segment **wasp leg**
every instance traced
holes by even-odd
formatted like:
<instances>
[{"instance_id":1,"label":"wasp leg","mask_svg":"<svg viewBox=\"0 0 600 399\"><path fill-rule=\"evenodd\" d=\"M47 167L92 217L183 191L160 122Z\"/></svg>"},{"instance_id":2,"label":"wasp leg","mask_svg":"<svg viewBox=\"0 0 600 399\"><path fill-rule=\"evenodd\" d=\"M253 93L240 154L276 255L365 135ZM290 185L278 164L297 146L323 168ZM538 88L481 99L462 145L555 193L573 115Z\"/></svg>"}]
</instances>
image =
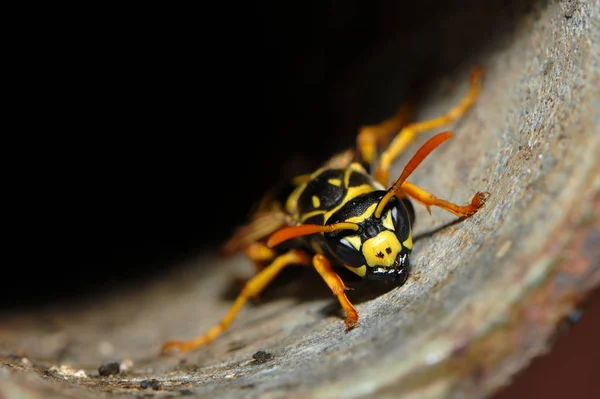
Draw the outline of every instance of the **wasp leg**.
<instances>
[{"instance_id":1,"label":"wasp leg","mask_svg":"<svg viewBox=\"0 0 600 399\"><path fill-rule=\"evenodd\" d=\"M445 125L452 122L467 112L467 111L473 104L481 88L481 79L483 72L483 68L477 68L471 73L470 80L470 87L468 92L456 106L451 109L445 114L430 120L414 123L404 126L392 141L389 147L381 154L378 167L376 173L376 177L379 182L385 186L388 186L389 170L392 163L407 147L415 138L417 134Z\"/></svg>"},{"instance_id":2,"label":"wasp leg","mask_svg":"<svg viewBox=\"0 0 600 399\"><path fill-rule=\"evenodd\" d=\"M290 251L275 258L272 263L247 282L234 303L226 315L220 323L211 328L208 332L189 341L169 341L165 343L162 348L162 353L167 353L173 350L177 350L181 352L186 352L197 348L213 340L226 330L239 311L249 298L260 294L284 267L293 264L310 264L310 257L305 252L297 250L290 250Z\"/></svg>"},{"instance_id":3,"label":"wasp leg","mask_svg":"<svg viewBox=\"0 0 600 399\"><path fill-rule=\"evenodd\" d=\"M357 138L357 146L362 161L369 165L373 163L377 154L377 148L386 144L386 142L393 133L399 131L408 121L413 110L413 106L407 103L402 105L393 116L375 125L371 125L361 126Z\"/></svg>"},{"instance_id":4,"label":"wasp leg","mask_svg":"<svg viewBox=\"0 0 600 399\"><path fill-rule=\"evenodd\" d=\"M489 192L478 192L474 195L470 204L466 205L457 205L441 199L426 191L410 182L407 181L402 184L401 188L404 192L406 194L427 207L428 212L430 212L430 206L436 206L446 210L458 216L469 216L475 213L478 209L482 207L489 195Z\"/></svg>"},{"instance_id":5,"label":"wasp leg","mask_svg":"<svg viewBox=\"0 0 600 399\"><path fill-rule=\"evenodd\" d=\"M346 328L346 332L358 326L358 313L347 297L345 293L349 288L345 286L341 279L331 268L331 262L324 256L320 254L316 254L313 258L313 265L337 298L346 314L345 324Z\"/></svg>"},{"instance_id":6,"label":"wasp leg","mask_svg":"<svg viewBox=\"0 0 600 399\"><path fill-rule=\"evenodd\" d=\"M277 253L272 249L268 247L263 243L259 242L255 242L250 244L244 249L244 253L253 261L257 273L258 273L265 268L277 257Z\"/></svg>"},{"instance_id":7,"label":"wasp leg","mask_svg":"<svg viewBox=\"0 0 600 399\"><path fill-rule=\"evenodd\" d=\"M245 254L252 260L256 262L269 262L276 258L277 255L275 251L264 244L259 242L254 242L246 247L244 250Z\"/></svg>"}]
</instances>

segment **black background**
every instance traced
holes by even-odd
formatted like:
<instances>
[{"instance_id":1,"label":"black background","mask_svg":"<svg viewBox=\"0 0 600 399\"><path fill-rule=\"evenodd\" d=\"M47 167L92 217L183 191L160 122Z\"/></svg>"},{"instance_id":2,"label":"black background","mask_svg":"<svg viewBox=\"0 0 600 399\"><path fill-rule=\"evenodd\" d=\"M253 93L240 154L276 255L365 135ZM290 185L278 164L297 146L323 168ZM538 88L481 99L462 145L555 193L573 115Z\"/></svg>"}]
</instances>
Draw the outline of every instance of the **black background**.
<instances>
[{"instance_id":1,"label":"black background","mask_svg":"<svg viewBox=\"0 0 600 399\"><path fill-rule=\"evenodd\" d=\"M79 14L68 24L58 24L48 37L39 36L28 86L28 109L18 138L23 140L8 173L16 184L5 192L11 203L6 215L17 223L4 228L20 245L6 244L5 276L0 296L0 307L47 302L83 293L107 292L118 283L137 282L206 250L215 250L247 215L255 201L278 179L312 169L335 152L353 145L358 126L386 118L404 99L408 86L423 91L459 66L472 65L470 59L513 25L512 16L532 2L490 2L486 7L477 1L444 2L425 0L416 3L356 0L308 3L215 4L189 9L140 8L130 9L109 8Z\"/></svg>"}]
</instances>

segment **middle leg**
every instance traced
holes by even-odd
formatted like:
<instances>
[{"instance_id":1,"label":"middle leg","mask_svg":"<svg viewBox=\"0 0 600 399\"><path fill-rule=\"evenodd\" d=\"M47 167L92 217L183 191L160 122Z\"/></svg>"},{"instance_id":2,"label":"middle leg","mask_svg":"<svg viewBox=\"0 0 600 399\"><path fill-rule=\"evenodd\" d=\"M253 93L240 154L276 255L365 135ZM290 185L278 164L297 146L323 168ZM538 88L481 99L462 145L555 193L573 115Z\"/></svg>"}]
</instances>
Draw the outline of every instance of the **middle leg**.
<instances>
[{"instance_id":1,"label":"middle leg","mask_svg":"<svg viewBox=\"0 0 600 399\"><path fill-rule=\"evenodd\" d=\"M473 197L470 204L464 205L458 205L438 198L434 195L417 186L412 183L405 181L401 186L401 190L406 194L425 206L430 214L430 206L436 206L446 210L460 217L461 216L467 217L473 214L484 205L485 201L489 197L489 192L477 192Z\"/></svg>"}]
</instances>

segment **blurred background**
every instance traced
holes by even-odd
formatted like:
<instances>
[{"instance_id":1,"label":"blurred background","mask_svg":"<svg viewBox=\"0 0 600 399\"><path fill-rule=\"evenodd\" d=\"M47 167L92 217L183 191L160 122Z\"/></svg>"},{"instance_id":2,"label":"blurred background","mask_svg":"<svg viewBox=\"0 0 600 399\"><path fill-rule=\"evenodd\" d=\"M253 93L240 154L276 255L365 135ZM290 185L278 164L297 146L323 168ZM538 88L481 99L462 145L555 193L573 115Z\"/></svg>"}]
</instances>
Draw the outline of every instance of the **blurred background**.
<instances>
[{"instance_id":1,"label":"blurred background","mask_svg":"<svg viewBox=\"0 0 600 399\"><path fill-rule=\"evenodd\" d=\"M13 234L26 239L26 246L18 248L16 260L2 269L14 272L0 290L0 309L12 311L111 293L142 280L160 278L160 273L204 251L214 251L245 218L255 201L277 180L312 169L335 152L353 145L358 127L387 117L411 90L426 91L437 78L471 59L511 30L522 8L536 7L539 1L490 1L484 6L475 1L366 2L356 0L317 2L298 9L279 2L235 5L235 12L216 4L183 21L158 17L160 9L141 9L135 17L128 12L118 26L103 25L82 41L72 29L62 31L64 39L49 56L50 65L39 77L49 112L40 116L48 132L31 143L16 169L35 167L14 197L27 209ZM560 338L554 351L538 361L496 398L584 397L595 388L592 379L599 376L600 301L596 293L579 322ZM447 49L443 44L447 34L438 23L439 19L457 17L457 34L472 38L464 48ZM467 7L499 7L488 19L460 24ZM389 53L401 43L402 53ZM88 21L81 17L82 30Z\"/></svg>"}]
</instances>

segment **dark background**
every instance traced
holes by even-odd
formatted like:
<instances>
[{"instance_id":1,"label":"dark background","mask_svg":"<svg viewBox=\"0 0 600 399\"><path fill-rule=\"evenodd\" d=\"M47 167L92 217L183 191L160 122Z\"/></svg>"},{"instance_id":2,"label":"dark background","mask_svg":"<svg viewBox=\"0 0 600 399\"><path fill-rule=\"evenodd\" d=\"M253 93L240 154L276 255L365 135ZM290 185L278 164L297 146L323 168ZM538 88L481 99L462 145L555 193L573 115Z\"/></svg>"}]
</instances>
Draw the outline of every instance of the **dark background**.
<instances>
[{"instance_id":1,"label":"dark background","mask_svg":"<svg viewBox=\"0 0 600 399\"><path fill-rule=\"evenodd\" d=\"M244 219L260 196L277 180L310 170L337 151L353 145L359 125L377 122L390 115L404 99L408 86L424 91L441 73L448 74L486 42L473 40L453 57L426 43L442 43L447 34L434 21L453 8L442 2L427 0L416 3L345 1L296 5L275 2L247 5L212 4L205 9L162 12L161 8L99 10L99 15L83 15L66 29L57 24L50 38L38 37L38 61L30 77L31 105L39 107L27 114L30 125L11 173L19 184L8 193L16 205L8 210L17 222L8 229L20 242L15 257L7 267L15 276L6 280L0 295L0 307L44 304L82 294L110 292L114 286L146 279L205 250L215 250ZM489 40L503 31L493 28L486 34Z\"/></svg>"}]
</instances>

